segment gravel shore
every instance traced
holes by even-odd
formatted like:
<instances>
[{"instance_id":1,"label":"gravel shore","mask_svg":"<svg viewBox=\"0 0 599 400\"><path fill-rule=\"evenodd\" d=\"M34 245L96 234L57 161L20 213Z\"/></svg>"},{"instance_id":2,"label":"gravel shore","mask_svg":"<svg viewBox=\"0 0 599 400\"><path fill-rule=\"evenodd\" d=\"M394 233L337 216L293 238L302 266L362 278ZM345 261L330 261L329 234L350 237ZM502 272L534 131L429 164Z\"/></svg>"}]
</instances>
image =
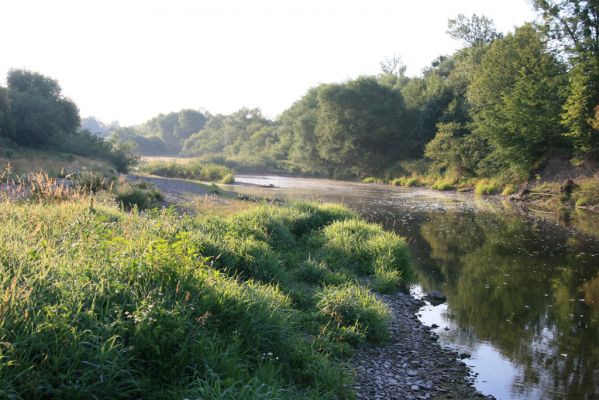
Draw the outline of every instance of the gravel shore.
<instances>
[{"instance_id":1,"label":"gravel shore","mask_svg":"<svg viewBox=\"0 0 599 400\"><path fill-rule=\"evenodd\" d=\"M391 295L384 295L379 297L391 308L392 318L390 326L391 338L385 345L380 347L370 347L359 350L352 360L356 375L356 382L354 386L358 399L404 400L417 399L493 399L493 396L484 396L473 387L473 378L468 367L461 361L458 353L450 349L443 349L437 341L437 336L419 321L416 314L424 302L404 293L398 293Z\"/></svg>"}]
</instances>

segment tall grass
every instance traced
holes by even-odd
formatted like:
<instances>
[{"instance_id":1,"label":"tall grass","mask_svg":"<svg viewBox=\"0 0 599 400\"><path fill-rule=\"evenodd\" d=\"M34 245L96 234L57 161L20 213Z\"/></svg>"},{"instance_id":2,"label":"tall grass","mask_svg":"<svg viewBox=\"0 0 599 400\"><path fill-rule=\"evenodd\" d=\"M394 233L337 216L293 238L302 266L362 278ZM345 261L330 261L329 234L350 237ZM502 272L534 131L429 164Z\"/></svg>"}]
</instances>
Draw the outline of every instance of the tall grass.
<instances>
[{"instance_id":1,"label":"tall grass","mask_svg":"<svg viewBox=\"0 0 599 400\"><path fill-rule=\"evenodd\" d=\"M370 290L353 279L358 273L374 275L383 265L409 275L409 258L403 240L356 219L354 213L340 206L300 203L284 207L257 206L229 216L180 216L169 210L150 213L128 213L113 204L99 202L92 210L84 199L52 203L0 201L0 349L0 397L6 398L215 399L325 399L350 398L349 373L343 367L349 344L364 341L379 342L385 339L388 309L374 298ZM343 235L350 234L350 245L343 242Z\"/></svg>"},{"instance_id":2,"label":"tall grass","mask_svg":"<svg viewBox=\"0 0 599 400\"><path fill-rule=\"evenodd\" d=\"M213 182L223 181L223 183L229 184L234 182L234 175L232 170L224 166L210 163L203 163L197 160L191 160L183 162L155 160L142 163L138 168L141 172L153 175L172 178L179 178Z\"/></svg>"}]
</instances>

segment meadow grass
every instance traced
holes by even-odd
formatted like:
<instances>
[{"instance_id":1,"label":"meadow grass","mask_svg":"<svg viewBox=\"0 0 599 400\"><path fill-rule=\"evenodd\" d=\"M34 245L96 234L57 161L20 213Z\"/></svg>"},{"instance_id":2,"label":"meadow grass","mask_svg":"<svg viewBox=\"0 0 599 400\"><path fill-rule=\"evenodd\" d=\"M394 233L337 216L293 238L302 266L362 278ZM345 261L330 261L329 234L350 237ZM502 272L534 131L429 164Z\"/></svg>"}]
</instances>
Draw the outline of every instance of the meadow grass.
<instances>
[{"instance_id":1,"label":"meadow grass","mask_svg":"<svg viewBox=\"0 0 599 400\"><path fill-rule=\"evenodd\" d=\"M230 215L179 215L171 209L129 213L114 203L99 201L92 205L85 197L59 202L0 201L0 361L0 397L14 399L75 398L148 399L323 399L350 398L350 374L343 365L352 347L366 342L379 343L387 337L388 310L358 278L389 280L383 272L390 272L396 288L411 275L408 249L403 239L358 219L353 212L341 206L298 203L286 206L258 205Z\"/></svg>"},{"instance_id":2,"label":"meadow grass","mask_svg":"<svg viewBox=\"0 0 599 400\"><path fill-rule=\"evenodd\" d=\"M160 160L146 161L142 162L138 167L138 171L148 174L171 178L179 178L196 180L201 181L216 182L220 182L229 184L234 183L234 175L232 170L224 166L210 163L204 163L195 159L191 159L186 161L164 161Z\"/></svg>"}]
</instances>

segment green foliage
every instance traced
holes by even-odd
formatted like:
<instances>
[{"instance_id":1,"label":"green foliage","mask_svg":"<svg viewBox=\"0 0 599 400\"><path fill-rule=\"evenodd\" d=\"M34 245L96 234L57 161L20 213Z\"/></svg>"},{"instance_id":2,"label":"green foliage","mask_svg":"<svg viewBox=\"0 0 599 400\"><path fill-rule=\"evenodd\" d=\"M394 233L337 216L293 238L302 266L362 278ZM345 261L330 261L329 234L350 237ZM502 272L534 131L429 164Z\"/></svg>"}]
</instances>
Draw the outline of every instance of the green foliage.
<instances>
[{"instance_id":1,"label":"green foliage","mask_svg":"<svg viewBox=\"0 0 599 400\"><path fill-rule=\"evenodd\" d=\"M172 161L149 161L142 163L139 167L139 171L149 174L166 177L175 178L180 178L211 182L222 181L226 178L233 181L224 183L231 183L235 180L232 170L221 165L203 163L196 159L191 160L178 162Z\"/></svg>"},{"instance_id":2,"label":"green foliage","mask_svg":"<svg viewBox=\"0 0 599 400\"><path fill-rule=\"evenodd\" d=\"M348 390L349 376L342 363L349 350L348 344L364 340L378 343L387 337L388 310L366 287L350 282L350 278L333 270L320 254L328 254L329 234L340 229L340 224L361 225L352 212L340 206L299 203L284 207L262 206L224 218L175 215L171 210L146 213L126 213L113 205L98 203L91 210L86 200L52 205L0 202L0 289L4 299L0 305L0 339L4 345L0 359L0 393L17 398L59 397L64 398L109 398L302 399L331 399L352 397ZM407 251L403 242L384 236L379 228L363 223L362 237L373 244L370 257L386 264L397 245ZM137 189L152 190L140 184Z\"/></svg>"},{"instance_id":3,"label":"green foliage","mask_svg":"<svg viewBox=\"0 0 599 400\"><path fill-rule=\"evenodd\" d=\"M67 140L71 136L75 135L80 124L79 112L77 106L70 100L62 95L58 82L40 74L24 70L10 70L7 79L10 101L10 111L14 125L10 138L20 145L31 147L40 147L55 144L62 140Z\"/></svg>"},{"instance_id":4,"label":"green foliage","mask_svg":"<svg viewBox=\"0 0 599 400\"><path fill-rule=\"evenodd\" d=\"M366 177L362 179L362 183L376 183L377 181L377 179L373 177Z\"/></svg>"},{"instance_id":5,"label":"green foliage","mask_svg":"<svg viewBox=\"0 0 599 400\"><path fill-rule=\"evenodd\" d=\"M370 275L374 273L377 267L383 267L387 269L400 271L404 280L409 280L411 276L411 270L409 250L403 238L382 230L380 226L366 223L355 218L336 222L324 228L322 232L323 248L322 256L326 263L334 270L347 270L358 276Z\"/></svg>"},{"instance_id":6,"label":"green foliage","mask_svg":"<svg viewBox=\"0 0 599 400\"><path fill-rule=\"evenodd\" d=\"M365 288L354 284L348 284L340 286L327 286L319 294L319 300L317 306L320 312L334 321L341 327L353 331L359 335L373 342L378 343L385 341L388 337L388 325L390 318L389 312L384 304Z\"/></svg>"},{"instance_id":7,"label":"green foliage","mask_svg":"<svg viewBox=\"0 0 599 400\"><path fill-rule=\"evenodd\" d=\"M569 77L570 83L568 97L564 106L563 122L568 131L565 135L572 141L575 151L576 161L582 161L587 158L597 158L599 155L599 127L596 123L596 109L599 105L599 61L596 59L580 63L570 70Z\"/></svg>"},{"instance_id":8,"label":"green foliage","mask_svg":"<svg viewBox=\"0 0 599 400\"><path fill-rule=\"evenodd\" d=\"M513 34L509 34L503 39L494 41L483 57L481 66L475 73L472 83L468 90L468 97L473 106L474 133L489 141L492 146L492 158L496 164L513 168L517 174L524 175L544 157L549 149L559 143L561 132L559 121L559 115L563 102L563 69L554 56L549 53L541 34L530 24L517 28Z\"/></svg>"},{"instance_id":9,"label":"green foliage","mask_svg":"<svg viewBox=\"0 0 599 400\"><path fill-rule=\"evenodd\" d=\"M232 173L228 173L230 174L227 174L222 178L220 182L224 184L232 184L235 182L235 178L233 174Z\"/></svg>"},{"instance_id":10,"label":"green foliage","mask_svg":"<svg viewBox=\"0 0 599 400\"><path fill-rule=\"evenodd\" d=\"M381 293L393 293L397 291L401 286L403 284L401 271L378 267L376 269L371 281L370 286L374 291Z\"/></svg>"},{"instance_id":11,"label":"green foliage","mask_svg":"<svg viewBox=\"0 0 599 400\"><path fill-rule=\"evenodd\" d=\"M135 208L140 211L142 210L158 208L164 200L162 194L156 189L143 182L135 184L125 182L121 182L114 190L115 197L115 201L126 210L131 210Z\"/></svg>"}]
</instances>

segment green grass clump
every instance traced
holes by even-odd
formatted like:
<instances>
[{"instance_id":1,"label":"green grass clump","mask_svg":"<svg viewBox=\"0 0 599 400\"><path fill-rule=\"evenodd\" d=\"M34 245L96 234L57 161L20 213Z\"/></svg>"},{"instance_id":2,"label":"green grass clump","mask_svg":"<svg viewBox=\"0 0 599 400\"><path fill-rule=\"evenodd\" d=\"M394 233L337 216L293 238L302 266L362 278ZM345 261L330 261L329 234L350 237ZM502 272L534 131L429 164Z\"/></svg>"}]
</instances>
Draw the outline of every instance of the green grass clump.
<instances>
[{"instance_id":1,"label":"green grass clump","mask_svg":"<svg viewBox=\"0 0 599 400\"><path fill-rule=\"evenodd\" d=\"M406 279L410 276L410 255L408 247L403 238L389 232L385 232L379 225L367 223L357 219L336 222L324 228L322 232L322 257L333 270L348 270L358 276L365 276L374 274L377 267L384 267L388 269L400 271Z\"/></svg>"},{"instance_id":2,"label":"green grass clump","mask_svg":"<svg viewBox=\"0 0 599 400\"><path fill-rule=\"evenodd\" d=\"M572 194L572 198L577 206L591 206L599 204L599 179L593 178L589 178L580 181L575 189Z\"/></svg>"},{"instance_id":3,"label":"green grass clump","mask_svg":"<svg viewBox=\"0 0 599 400\"><path fill-rule=\"evenodd\" d=\"M234 175L232 170L224 166L210 163L203 163L198 160L192 160L184 162L165 161L155 160L145 162L138 167L139 171L149 174L154 175L171 178L180 178L211 182L234 183Z\"/></svg>"},{"instance_id":4,"label":"green grass clump","mask_svg":"<svg viewBox=\"0 0 599 400\"><path fill-rule=\"evenodd\" d=\"M398 290L401 286L403 282L402 279L402 275L401 271L386 268L382 267L377 267L371 281L370 286L373 290L379 293L392 293Z\"/></svg>"},{"instance_id":5,"label":"green grass clump","mask_svg":"<svg viewBox=\"0 0 599 400\"><path fill-rule=\"evenodd\" d=\"M432 184L431 188L435 190L444 191L451 190L455 189L455 185L453 181L449 179L438 179Z\"/></svg>"},{"instance_id":6,"label":"green grass clump","mask_svg":"<svg viewBox=\"0 0 599 400\"><path fill-rule=\"evenodd\" d=\"M366 177L362 179L362 183L376 183L377 181L377 179L373 177Z\"/></svg>"},{"instance_id":7,"label":"green grass clump","mask_svg":"<svg viewBox=\"0 0 599 400\"><path fill-rule=\"evenodd\" d=\"M369 272L373 282L379 280L381 290L400 285L410 264L404 240L357 219L353 212L339 205L320 205L302 202L285 206L260 205L226 217L179 215L168 209L149 213L128 213L115 205L98 200L92 210L85 198L53 204L0 201L0 344L0 398L92 398L313 399L351 398L348 373L343 366L352 345L365 340L375 343L386 339L389 314L384 304L377 300L369 289L355 280L357 273ZM343 234L354 244L363 240L358 249L343 242ZM146 192L152 188L141 184L129 186Z\"/></svg>"},{"instance_id":8,"label":"green grass clump","mask_svg":"<svg viewBox=\"0 0 599 400\"><path fill-rule=\"evenodd\" d=\"M223 184L232 184L235 182L235 178L233 174L231 173L229 173L222 178L220 182Z\"/></svg>"},{"instance_id":9,"label":"green grass clump","mask_svg":"<svg viewBox=\"0 0 599 400\"><path fill-rule=\"evenodd\" d=\"M107 176L101 173L89 171L74 175L72 179L75 187L81 191L85 193L97 193L101 191L106 191L111 190L114 184L115 178L112 176Z\"/></svg>"},{"instance_id":10,"label":"green grass clump","mask_svg":"<svg viewBox=\"0 0 599 400\"><path fill-rule=\"evenodd\" d=\"M508 184L506 185L505 185L501 194L503 196L508 196L513 194L516 193L516 186L512 184Z\"/></svg>"},{"instance_id":11,"label":"green grass clump","mask_svg":"<svg viewBox=\"0 0 599 400\"><path fill-rule=\"evenodd\" d=\"M365 288L354 284L347 284L339 286L329 286L324 288L319 294L319 300L317 306L320 312L334 321L341 327L348 328L367 339L373 342L378 343L382 342L388 338L388 332L389 312L385 305L379 300L369 291Z\"/></svg>"},{"instance_id":12,"label":"green grass clump","mask_svg":"<svg viewBox=\"0 0 599 400\"><path fill-rule=\"evenodd\" d=\"M163 195L156 189L145 182L141 182L133 184L126 182L120 182L114 190L115 201L127 211L131 210L134 208L141 210L151 209L160 207L164 199Z\"/></svg>"},{"instance_id":13,"label":"green grass clump","mask_svg":"<svg viewBox=\"0 0 599 400\"><path fill-rule=\"evenodd\" d=\"M475 195L490 195L498 193L500 190L500 185L497 181L490 179L481 179L476 183L475 188Z\"/></svg>"},{"instance_id":14,"label":"green grass clump","mask_svg":"<svg viewBox=\"0 0 599 400\"><path fill-rule=\"evenodd\" d=\"M402 177L393 179L390 183L394 186L401 186L410 187L419 186L420 184L420 179L417 177L411 176L413 177Z\"/></svg>"}]
</instances>

